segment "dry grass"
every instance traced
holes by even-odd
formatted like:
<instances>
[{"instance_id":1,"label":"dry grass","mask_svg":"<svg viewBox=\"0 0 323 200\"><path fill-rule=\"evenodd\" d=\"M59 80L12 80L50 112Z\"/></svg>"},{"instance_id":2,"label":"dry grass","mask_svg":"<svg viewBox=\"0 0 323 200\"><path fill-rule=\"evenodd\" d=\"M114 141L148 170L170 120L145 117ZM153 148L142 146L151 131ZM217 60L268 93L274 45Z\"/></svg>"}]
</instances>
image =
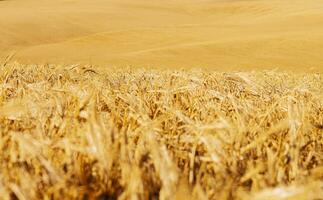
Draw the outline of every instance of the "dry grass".
<instances>
[{"instance_id":1,"label":"dry grass","mask_svg":"<svg viewBox=\"0 0 323 200\"><path fill-rule=\"evenodd\" d=\"M159 199L323 199L323 79L322 74L291 74L279 72L222 73L199 71L175 71L139 70L98 71L78 66L63 67L47 66L24 66L15 64L3 64L0 68L0 165L0 199Z\"/></svg>"}]
</instances>

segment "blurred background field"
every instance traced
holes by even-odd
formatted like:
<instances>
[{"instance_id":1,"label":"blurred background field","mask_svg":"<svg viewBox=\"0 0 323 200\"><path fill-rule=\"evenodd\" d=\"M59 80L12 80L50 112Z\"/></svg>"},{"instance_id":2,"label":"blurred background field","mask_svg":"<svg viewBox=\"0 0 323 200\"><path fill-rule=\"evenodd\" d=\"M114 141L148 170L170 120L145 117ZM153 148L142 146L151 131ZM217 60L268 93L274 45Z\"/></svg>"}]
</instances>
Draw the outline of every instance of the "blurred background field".
<instances>
[{"instance_id":1,"label":"blurred background field","mask_svg":"<svg viewBox=\"0 0 323 200\"><path fill-rule=\"evenodd\" d=\"M300 72L305 71L322 71L323 33L323 2L319 0L217 0L173 0L167 1L155 0L149 1L141 0L7 0L0 2L0 55L6 56L11 52L16 52L16 58L20 63L91 64L99 65L107 68L113 66L122 67L126 66L137 67L190 68L194 67L221 70L247 70L280 69Z\"/></svg>"}]
</instances>

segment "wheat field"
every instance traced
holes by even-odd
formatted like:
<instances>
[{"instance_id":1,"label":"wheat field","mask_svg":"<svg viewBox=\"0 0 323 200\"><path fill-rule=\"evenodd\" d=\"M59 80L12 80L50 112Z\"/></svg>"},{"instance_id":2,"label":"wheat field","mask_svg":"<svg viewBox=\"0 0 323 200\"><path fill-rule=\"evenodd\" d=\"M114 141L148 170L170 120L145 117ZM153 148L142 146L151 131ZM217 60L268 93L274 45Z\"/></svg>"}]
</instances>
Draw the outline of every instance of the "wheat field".
<instances>
[{"instance_id":1,"label":"wheat field","mask_svg":"<svg viewBox=\"0 0 323 200\"><path fill-rule=\"evenodd\" d=\"M319 73L310 73L298 74L278 71L244 72L213 72L204 70L112 69L99 70L90 66L24 65L16 63L3 63L0 68L0 159L1 163L0 180L0 199L94 199L98 200L109 199L254 199L322 199L323 187L323 78Z\"/></svg>"},{"instance_id":2,"label":"wheat field","mask_svg":"<svg viewBox=\"0 0 323 200\"><path fill-rule=\"evenodd\" d=\"M113 66L121 67L128 66L135 68L146 67L159 67L171 69L186 68L201 68L215 70L270 70L274 68L300 72L308 71L323 72L323 61L322 57L323 47L323 0L317 0L17 0L16 0L5 0L0 2L0 60L12 52L16 53L15 60L25 64L42 64L46 63L61 64L91 64L105 68Z\"/></svg>"},{"instance_id":3,"label":"wheat field","mask_svg":"<svg viewBox=\"0 0 323 200\"><path fill-rule=\"evenodd\" d=\"M323 6L323 0L95 0L0 0L0 200L197 200L323 200Z\"/></svg>"}]
</instances>

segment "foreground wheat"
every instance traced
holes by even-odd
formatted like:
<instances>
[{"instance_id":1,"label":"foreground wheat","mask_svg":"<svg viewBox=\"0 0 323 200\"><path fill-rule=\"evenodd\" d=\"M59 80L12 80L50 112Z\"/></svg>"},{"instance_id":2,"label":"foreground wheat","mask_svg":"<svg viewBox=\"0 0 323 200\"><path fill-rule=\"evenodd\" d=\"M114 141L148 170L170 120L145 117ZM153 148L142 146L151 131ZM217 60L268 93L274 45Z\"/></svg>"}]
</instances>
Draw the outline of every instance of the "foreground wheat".
<instances>
[{"instance_id":1,"label":"foreground wheat","mask_svg":"<svg viewBox=\"0 0 323 200\"><path fill-rule=\"evenodd\" d=\"M323 78L321 74L294 75L280 72L236 73L222 73L194 71L127 70L99 72L82 67L24 66L17 64L1 65L0 72L0 199L185 199L323 199Z\"/></svg>"}]
</instances>

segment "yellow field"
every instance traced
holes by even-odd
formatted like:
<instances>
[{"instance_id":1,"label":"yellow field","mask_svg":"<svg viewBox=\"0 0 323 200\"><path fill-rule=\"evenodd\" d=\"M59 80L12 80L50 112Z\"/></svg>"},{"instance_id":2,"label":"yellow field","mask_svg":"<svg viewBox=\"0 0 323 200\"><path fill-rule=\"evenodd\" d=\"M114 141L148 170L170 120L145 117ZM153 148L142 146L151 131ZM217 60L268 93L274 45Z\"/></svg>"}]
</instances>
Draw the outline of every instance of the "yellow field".
<instances>
[{"instance_id":1,"label":"yellow field","mask_svg":"<svg viewBox=\"0 0 323 200\"><path fill-rule=\"evenodd\" d=\"M45 200L68 199L91 200L201 200L323 200L323 0L81 0L0 0L0 200Z\"/></svg>"},{"instance_id":2,"label":"yellow field","mask_svg":"<svg viewBox=\"0 0 323 200\"><path fill-rule=\"evenodd\" d=\"M1 165L0 178L0 194L2 199L115 199L196 199L322 199L323 189L323 142L322 138L323 128L323 78L321 74L291 74L279 72L271 72L219 73L206 71L146 70L126 70L102 71L78 66L60 67L50 65L40 66L25 66L17 64L3 64L0 68L0 156Z\"/></svg>"},{"instance_id":3,"label":"yellow field","mask_svg":"<svg viewBox=\"0 0 323 200\"><path fill-rule=\"evenodd\" d=\"M323 47L323 0L172 0L166 1L156 0L10 0L0 1L0 54L6 55L10 52L15 52L18 60L23 63L50 63L73 64L78 63L89 64L97 64L104 67L115 66L181 68L201 67L210 69L225 70L244 70L271 69L275 68L296 71L323 71L323 61L322 57Z\"/></svg>"}]
</instances>

